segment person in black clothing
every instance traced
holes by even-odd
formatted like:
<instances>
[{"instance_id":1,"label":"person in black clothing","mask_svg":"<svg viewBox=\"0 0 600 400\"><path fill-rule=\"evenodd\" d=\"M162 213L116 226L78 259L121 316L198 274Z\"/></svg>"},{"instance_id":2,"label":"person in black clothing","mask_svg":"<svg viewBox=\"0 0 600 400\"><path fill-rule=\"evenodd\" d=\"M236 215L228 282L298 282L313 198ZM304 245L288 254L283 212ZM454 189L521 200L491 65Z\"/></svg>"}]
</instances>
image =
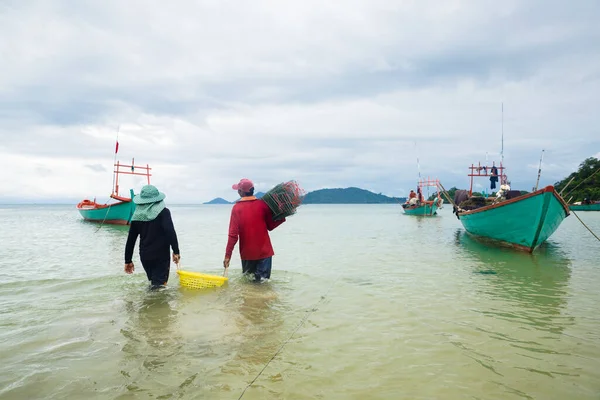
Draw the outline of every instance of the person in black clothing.
<instances>
[{"instance_id":1,"label":"person in black clothing","mask_svg":"<svg viewBox=\"0 0 600 400\"><path fill-rule=\"evenodd\" d=\"M180 254L177 237L171 216L170 210L166 207L164 202L165 194L160 192L153 185L145 185L139 195L134 197L133 202L137 205L133 214L125 249L125 272L129 274L133 273L134 269L132 258L136 240L140 236L139 250L141 263L154 290L167 284L169 275L170 265L170 247L173 251L172 261L178 264L180 259Z\"/></svg>"},{"instance_id":2,"label":"person in black clothing","mask_svg":"<svg viewBox=\"0 0 600 400\"><path fill-rule=\"evenodd\" d=\"M490 187L492 190L496 188L496 182L498 182L498 170L494 163L491 169L491 175L490 180L491 184Z\"/></svg>"}]
</instances>

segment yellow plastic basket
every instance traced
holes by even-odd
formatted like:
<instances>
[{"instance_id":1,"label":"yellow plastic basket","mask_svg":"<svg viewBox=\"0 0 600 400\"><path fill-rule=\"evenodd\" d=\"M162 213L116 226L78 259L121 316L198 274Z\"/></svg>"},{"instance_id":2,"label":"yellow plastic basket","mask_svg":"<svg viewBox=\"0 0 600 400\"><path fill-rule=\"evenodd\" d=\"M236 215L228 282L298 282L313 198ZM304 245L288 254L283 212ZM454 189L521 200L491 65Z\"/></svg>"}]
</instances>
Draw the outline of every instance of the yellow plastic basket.
<instances>
[{"instance_id":1,"label":"yellow plastic basket","mask_svg":"<svg viewBox=\"0 0 600 400\"><path fill-rule=\"evenodd\" d=\"M181 286L194 289L207 288L219 287L223 285L228 279L228 277L205 274L196 272L186 271L178 269L177 272L180 282Z\"/></svg>"}]
</instances>

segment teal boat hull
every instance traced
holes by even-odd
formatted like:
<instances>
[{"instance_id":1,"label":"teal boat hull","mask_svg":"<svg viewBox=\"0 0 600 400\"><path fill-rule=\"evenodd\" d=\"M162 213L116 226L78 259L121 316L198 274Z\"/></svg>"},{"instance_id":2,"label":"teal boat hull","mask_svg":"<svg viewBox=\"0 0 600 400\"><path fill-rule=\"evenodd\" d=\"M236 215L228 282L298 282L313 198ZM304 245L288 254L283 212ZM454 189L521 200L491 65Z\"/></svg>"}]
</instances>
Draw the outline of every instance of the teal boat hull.
<instances>
[{"instance_id":1,"label":"teal boat hull","mask_svg":"<svg viewBox=\"0 0 600 400\"><path fill-rule=\"evenodd\" d=\"M133 203L133 190L131 190L131 199L122 198L118 198L118 202L110 204L98 204L89 200L85 200L77 205L78 210L83 219L87 221L107 224L122 225L129 225L134 211L135 211L135 203Z\"/></svg>"},{"instance_id":2,"label":"teal boat hull","mask_svg":"<svg viewBox=\"0 0 600 400\"><path fill-rule=\"evenodd\" d=\"M437 205L434 201L432 204L426 203L422 205L418 206L407 206L403 205L404 212L406 215L419 216L432 216L436 215Z\"/></svg>"},{"instance_id":3,"label":"teal boat hull","mask_svg":"<svg viewBox=\"0 0 600 400\"><path fill-rule=\"evenodd\" d=\"M595 203L593 204L569 205L570 210L575 211L600 211L600 203Z\"/></svg>"},{"instance_id":4,"label":"teal boat hull","mask_svg":"<svg viewBox=\"0 0 600 400\"><path fill-rule=\"evenodd\" d=\"M521 196L495 204L468 211L459 211L458 216L463 226L467 232L473 235L489 239L505 245L532 253L537 247L551 236L569 214L569 207L555 190L553 186L547 186L546 188Z\"/></svg>"}]
</instances>

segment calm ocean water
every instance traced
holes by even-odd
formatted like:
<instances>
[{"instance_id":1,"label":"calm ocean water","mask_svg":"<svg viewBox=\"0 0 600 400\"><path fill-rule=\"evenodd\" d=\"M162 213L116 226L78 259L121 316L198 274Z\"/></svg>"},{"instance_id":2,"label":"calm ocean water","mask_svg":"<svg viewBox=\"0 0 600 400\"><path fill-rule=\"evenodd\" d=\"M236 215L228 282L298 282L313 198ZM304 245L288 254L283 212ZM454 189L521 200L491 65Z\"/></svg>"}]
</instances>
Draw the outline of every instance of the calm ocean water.
<instances>
[{"instance_id":1,"label":"calm ocean water","mask_svg":"<svg viewBox=\"0 0 600 400\"><path fill-rule=\"evenodd\" d=\"M230 271L230 282L222 288L200 291L182 290L173 269L167 291L150 292L136 251L136 272L132 277L122 272L127 227L99 226L82 221L73 206L0 206L0 399L237 399L279 349L286 344L241 398L254 399L600 399L600 261L600 243L588 233L574 216L567 218L556 233L533 256L504 249L489 248L467 236L447 205L436 218L406 217L398 205L306 205L271 235L276 253L271 282L255 285L242 278L237 247ZM231 206L170 206L180 241L183 268L220 275ZM596 233L600 233L600 213L578 213Z\"/></svg>"}]
</instances>

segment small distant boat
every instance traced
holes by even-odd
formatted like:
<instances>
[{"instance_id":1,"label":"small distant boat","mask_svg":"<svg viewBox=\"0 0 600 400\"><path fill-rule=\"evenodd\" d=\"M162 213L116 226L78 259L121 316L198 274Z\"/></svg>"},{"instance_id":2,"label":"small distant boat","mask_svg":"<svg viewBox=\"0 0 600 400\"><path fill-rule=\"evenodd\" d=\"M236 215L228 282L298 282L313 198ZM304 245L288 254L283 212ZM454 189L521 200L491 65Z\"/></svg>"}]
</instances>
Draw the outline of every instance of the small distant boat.
<instances>
[{"instance_id":1,"label":"small distant boat","mask_svg":"<svg viewBox=\"0 0 600 400\"><path fill-rule=\"evenodd\" d=\"M466 200L459 203L461 194L464 198L466 191L457 191L455 198L455 204L459 207L454 211L467 232L473 235L490 239L501 244L532 253L537 247L551 236L569 214L569 207L565 201L557 192L553 186L548 186L530 193L522 195L520 191L511 191L504 171L505 167L500 164L493 172L492 167L478 165L470 167L471 186ZM501 178L500 196L493 198L472 197L473 177L490 177Z\"/></svg>"},{"instance_id":2,"label":"small distant boat","mask_svg":"<svg viewBox=\"0 0 600 400\"><path fill-rule=\"evenodd\" d=\"M134 193L133 189L130 189L129 197L123 197L119 195L119 174L146 176L148 184L150 184L150 172L151 168L147 165L145 167L134 165L134 159L130 165L121 164L117 161L114 165L113 177L114 185L110 198L116 200L116 202L103 204L97 203L95 197L94 200L85 199L76 205L77 209L84 220L98 223L120 225L129 225L136 205L133 203ZM146 172L136 172L136 169L141 170Z\"/></svg>"},{"instance_id":3,"label":"small distant boat","mask_svg":"<svg viewBox=\"0 0 600 400\"><path fill-rule=\"evenodd\" d=\"M411 198L409 197L402 207L406 215L421 216L433 216L437 215L437 209L442 207L443 201L440 195L441 191L440 189L439 180L432 180L428 178L425 180L419 180L417 187L417 192L415 197ZM436 187L437 198L434 200L425 200L423 196L423 187Z\"/></svg>"},{"instance_id":4,"label":"small distant boat","mask_svg":"<svg viewBox=\"0 0 600 400\"><path fill-rule=\"evenodd\" d=\"M600 211L600 202L596 202L592 203L587 203L589 204L581 203L577 203L569 205L569 209L573 211Z\"/></svg>"}]
</instances>

